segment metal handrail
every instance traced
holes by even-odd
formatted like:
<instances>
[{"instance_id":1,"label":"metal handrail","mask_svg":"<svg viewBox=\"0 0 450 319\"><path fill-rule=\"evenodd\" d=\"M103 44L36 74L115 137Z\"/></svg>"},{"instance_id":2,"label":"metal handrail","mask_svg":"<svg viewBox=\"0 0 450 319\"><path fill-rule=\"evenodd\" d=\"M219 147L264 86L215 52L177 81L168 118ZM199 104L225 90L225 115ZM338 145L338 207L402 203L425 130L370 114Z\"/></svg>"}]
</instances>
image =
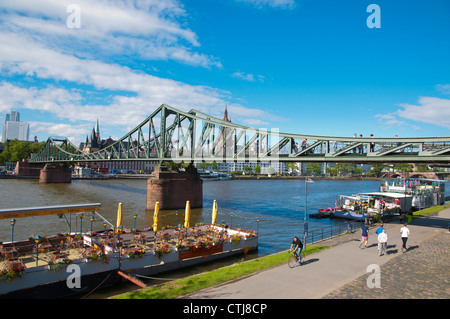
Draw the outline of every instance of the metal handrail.
<instances>
[{"instance_id":1,"label":"metal handrail","mask_svg":"<svg viewBox=\"0 0 450 319\"><path fill-rule=\"evenodd\" d=\"M307 243L314 243L340 235L344 234L346 232L353 232L361 227L361 222L355 221L349 221L344 223L333 225L328 226L321 228L312 230L307 233Z\"/></svg>"}]
</instances>

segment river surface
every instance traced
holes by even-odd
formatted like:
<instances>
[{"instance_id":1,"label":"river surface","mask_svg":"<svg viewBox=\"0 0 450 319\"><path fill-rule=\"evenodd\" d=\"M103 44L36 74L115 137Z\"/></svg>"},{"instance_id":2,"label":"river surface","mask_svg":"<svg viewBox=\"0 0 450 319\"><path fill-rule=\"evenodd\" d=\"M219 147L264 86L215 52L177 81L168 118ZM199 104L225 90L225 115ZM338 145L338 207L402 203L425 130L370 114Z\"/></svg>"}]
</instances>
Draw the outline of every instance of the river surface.
<instances>
[{"instance_id":1,"label":"river surface","mask_svg":"<svg viewBox=\"0 0 450 319\"><path fill-rule=\"evenodd\" d=\"M192 210L190 223L211 223L211 211L213 204L213 200L217 200L219 211L216 223L224 223L235 228L258 230L259 235L257 256L262 256L288 249L293 236L302 234L304 228L305 180L229 180L227 181L204 181L203 186L203 208ZM88 203L101 203L100 214L115 225L118 203L123 203L123 223L125 228L133 228L135 221L137 229L151 226L153 222L153 211L146 211L146 190L147 184L145 179L76 180L69 184L41 184L37 180L15 179L0 179L0 209L11 208ZM380 182L371 180L317 180L307 185L307 221L310 230L344 222L338 219L310 219L308 214L315 212L320 208L333 207L338 194L350 194L379 191ZM66 220L55 215L48 216L21 218L17 220L14 229L14 240L21 240L38 235L51 235L70 231ZM162 226L169 225L184 224L184 207L176 215L175 210L161 211L159 220ZM79 232L80 228L84 231L90 231L89 214L85 214L81 224L78 215L70 213L67 219L72 222L71 230ZM11 241L12 230L9 220L0 220L0 241ZM93 224L93 229L103 229L103 221L97 217ZM132 217L137 214L136 222ZM449 195L448 186L445 193Z\"/></svg>"},{"instance_id":2,"label":"river surface","mask_svg":"<svg viewBox=\"0 0 450 319\"><path fill-rule=\"evenodd\" d=\"M266 255L285 249L292 236L301 234L303 230L305 199L305 180L230 180L226 181L205 181L203 185L203 209L192 209L190 225L197 223L210 223L213 200L217 200L219 211L216 223L225 223L235 228L259 230L259 255ZM41 184L36 180L14 179L0 179L1 209L10 208L88 203L101 203L100 214L114 225L119 201L123 204L123 222L125 228L134 228L133 214L137 214L136 227L141 229L153 225L153 211L146 211L146 179L74 180L69 184ZM320 208L333 207L338 194L352 194L379 190L379 181L352 180L346 181L318 180L307 185L307 213L316 212ZM17 220L14 231L14 240L26 239L32 236L52 235L69 231L66 220L55 215L23 218ZM176 215L175 210L161 211L159 220L162 225L184 224L184 207ZM85 214L81 224L77 214L68 214L67 219L72 222L71 231L90 231L89 213ZM337 219L311 219L306 215L310 230L341 222ZM0 241L11 241L12 230L8 220L1 220ZM102 220L97 217L93 224L93 229L103 229Z\"/></svg>"}]
</instances>

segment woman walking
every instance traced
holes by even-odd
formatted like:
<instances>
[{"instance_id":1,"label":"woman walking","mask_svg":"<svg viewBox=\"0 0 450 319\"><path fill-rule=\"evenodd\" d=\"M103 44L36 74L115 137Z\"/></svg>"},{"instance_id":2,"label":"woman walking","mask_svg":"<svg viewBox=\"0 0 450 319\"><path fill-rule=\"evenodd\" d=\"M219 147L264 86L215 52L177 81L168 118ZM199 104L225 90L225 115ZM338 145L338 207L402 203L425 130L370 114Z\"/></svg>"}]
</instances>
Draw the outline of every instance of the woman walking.
<instances>
[{"instance_id":1,"label":"woman walking","mask_svg":"<svg viewBox=\"0 0 450 319\"><path fill-rule=\"evenodd\" d=\"M410 233L409 229L407 227L405 223L402 228L400 230L403 246L402 244L402 252L405 252L407 250L406 245L407 240Z\"/></svg>"},{"instance_id":2,"label":"woman walking","mask_svg":"<svg viewBox=\"0 0 450 319\"><path fill-rule=\"evenodd\" d=\"M362 233L361 234L361 241L359 247L360 249L362 245L364 242L364 247L367 248L368 240L368 236L369 228L367 223L365 223L361 228Z\"/></svg>"}]
</instances>

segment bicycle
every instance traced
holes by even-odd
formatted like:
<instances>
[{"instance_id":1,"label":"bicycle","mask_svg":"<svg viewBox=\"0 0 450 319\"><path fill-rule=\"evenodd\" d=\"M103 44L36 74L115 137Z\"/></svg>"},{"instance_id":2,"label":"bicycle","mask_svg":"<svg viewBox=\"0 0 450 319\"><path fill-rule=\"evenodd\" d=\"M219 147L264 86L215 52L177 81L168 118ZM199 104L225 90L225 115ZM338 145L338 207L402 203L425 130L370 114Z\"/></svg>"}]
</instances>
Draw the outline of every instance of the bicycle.
<instances>
[{"instance_id":1,"label":"bicycle","mask_svg":"<svg viewBox=\"0 0 450 319\"><path fill-rule=\"evenodd\" d=\"M305 252L306 251L302 250L301 255L301 262L298 261L298 256L297 251L294 251L293 255L289 250L288 266L291 268L293 268L298 265L302 265L305 261Z\"/></svg>"}]
</instances>

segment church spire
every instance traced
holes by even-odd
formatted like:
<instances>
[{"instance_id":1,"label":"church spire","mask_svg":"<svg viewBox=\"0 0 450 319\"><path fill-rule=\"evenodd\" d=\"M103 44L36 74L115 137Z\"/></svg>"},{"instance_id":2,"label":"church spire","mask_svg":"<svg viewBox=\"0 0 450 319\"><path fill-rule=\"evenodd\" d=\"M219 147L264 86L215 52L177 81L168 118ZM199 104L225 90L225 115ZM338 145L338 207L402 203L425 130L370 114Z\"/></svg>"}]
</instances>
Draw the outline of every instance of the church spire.
<instances>
[{"instance_id":1,"label":"church spire","mask_svg":"<svg viewBox=\"0 0 450 319\"><path fill-rule=\"evenodd\" d=\"M224 116L223 121L231 122L232 121L228 118L227 103L225 106Z\"/></svg>"}]
</instances>

